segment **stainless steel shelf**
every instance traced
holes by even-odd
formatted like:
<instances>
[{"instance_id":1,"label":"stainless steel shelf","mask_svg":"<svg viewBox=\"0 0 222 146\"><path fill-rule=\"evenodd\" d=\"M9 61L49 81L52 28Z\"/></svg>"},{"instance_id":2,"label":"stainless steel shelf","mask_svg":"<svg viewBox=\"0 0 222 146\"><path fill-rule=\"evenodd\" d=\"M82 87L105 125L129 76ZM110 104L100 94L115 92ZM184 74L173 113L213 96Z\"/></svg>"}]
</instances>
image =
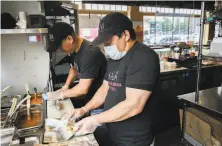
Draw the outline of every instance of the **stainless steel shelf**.
<instances>
[{"instance_id":1,"label":"stainless steel shelf","mask_svg":"<svg viewBox=\"0 0 222 146\"><path fill-rule=\"evenodd\" d=\"M33 28L31 29L1 29L1 32L0 33L3 34L43 34L48 33L48 29L46 28Z\"/></svg>"}]
</instances>

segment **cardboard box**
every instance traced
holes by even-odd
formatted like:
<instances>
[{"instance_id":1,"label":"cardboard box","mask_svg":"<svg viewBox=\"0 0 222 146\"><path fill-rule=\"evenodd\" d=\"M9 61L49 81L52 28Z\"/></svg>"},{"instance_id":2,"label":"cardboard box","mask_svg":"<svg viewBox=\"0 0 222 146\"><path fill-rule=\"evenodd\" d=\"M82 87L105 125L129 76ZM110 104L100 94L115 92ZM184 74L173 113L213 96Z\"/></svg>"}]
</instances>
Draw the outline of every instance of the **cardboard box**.
<instances>
[{"instance_id":1,"label":"cardboard box","mask_svg":"<svg viewBox=\"0 0 222 146\"><path fill-rule=\"evenodd\" d=\"M220 146L222 142L221 143L222 135L221 137L222 132L221 128L222 124L219 120L212 117L203 112L193 108L188 108L186 114L185 128L185 132L195 140L202 145L211 146ZM183 112L184 111L180 110L180 114L181 128L182 126L182 118Z\"/></svg>"}]
</instances>

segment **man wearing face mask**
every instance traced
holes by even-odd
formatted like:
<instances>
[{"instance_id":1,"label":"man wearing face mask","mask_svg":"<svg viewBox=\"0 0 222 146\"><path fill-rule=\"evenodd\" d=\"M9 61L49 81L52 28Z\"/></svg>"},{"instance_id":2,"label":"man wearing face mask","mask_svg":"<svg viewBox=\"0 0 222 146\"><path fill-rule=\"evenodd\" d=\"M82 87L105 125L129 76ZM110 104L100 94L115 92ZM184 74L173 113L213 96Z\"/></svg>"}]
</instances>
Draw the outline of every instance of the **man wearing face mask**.
<instances>
[{"instance_id":1,"label":"man wearing face mask","mask_svg":"<svg viewBox=\"0 0 222 146\"><path fill-rule=\"evenodd\" d=\"M74 31L73 27L68 24L63 22L60 22L53 25L53 27L49 31L48 36L49 34L49 45L48 52L54 52L59 49L68 54L70 54L73 59L73 65L75 66L71 65L68 77L64 86L60 90L53 92L49 92L43 95L44 100L57 100L71 97L76 98L84 96L84 99L79 99L80 105L85 105L94 95L94 94L101 85L105 74L107 62L105 57L98 46L93 45L89 42L78 36ZM77 77L79 78L79 83L75 86L69 90L70 83ZM82 110L86 110L83 107Z\"/></svg>"},{"instance_id":2,"label":"man wearing face mask","mask_svg":"<svg viewBox=\"0 0 222 146\"><path fill-rule=\"evenodd\" d=\"M75 135L81 135L94 132L95 129L102 124L106 124L109 137L113 146L149 146L153 140L153 134L151 130L152 117L155 106L155 98L153 93L159 77L160 70L159 59L156 53L147 46L135 40L136 35L131 20L125 15L115 12L117 13L112 13L106 16L100 21L99 28L99 35L94 41L94 43L99 44L103 43L105 52L110 58L107 65L107 69L104 81L102 85L93 97L84 107L88 112L104 104L104 112L83 119L75 124L79 129ZM71 117L79 117L87 113L76 108L71 115Z\"/></svg>"}]
</instances>

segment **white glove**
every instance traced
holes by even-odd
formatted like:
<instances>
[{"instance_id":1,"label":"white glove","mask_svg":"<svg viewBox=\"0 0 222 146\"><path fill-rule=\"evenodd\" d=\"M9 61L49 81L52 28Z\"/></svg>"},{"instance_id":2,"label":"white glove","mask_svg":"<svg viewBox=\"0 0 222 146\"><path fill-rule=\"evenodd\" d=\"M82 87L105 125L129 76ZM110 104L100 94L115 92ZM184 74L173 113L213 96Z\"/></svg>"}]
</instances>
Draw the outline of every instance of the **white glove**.
<instances>
[{"instance_id":1,"label":"white glove","mask_svg":"<svg viewBox=\"0 0 222 146\"><path fill-rule=\"evenodd\" d=\"M52 100L50 101L55 100L59 100L64 98L63 93L64 92L47 92L47 93L42 95L42 96L44 99L45 100Z\"/></svg>"},{"instance_id":2,"label":"white glove","mask_svg":"<svg viewBox=\"0 0 222 146\"><path fill-rule=\"evenodd\" d=\"M78 130L77 131L75 135L78 136L87 134L92 133L95 131L98 126L100 126L100 123L92 116L90 117L85 118L78 122L77 122L75 126L76 126Z\"/></svg>"},{"instance_id":3,"label":"white glove","mask_svg":"<svg viewBox=\"0 0 222 146\"><path fill-rule=\"evenodd\" d=\"M70 121L78 119L82 117L90 111L85 107L81 107L83 108L79 108L75 109L70 113L65 114L62 118L62 120L65 120Z\"/></svg>"}]
</instances>

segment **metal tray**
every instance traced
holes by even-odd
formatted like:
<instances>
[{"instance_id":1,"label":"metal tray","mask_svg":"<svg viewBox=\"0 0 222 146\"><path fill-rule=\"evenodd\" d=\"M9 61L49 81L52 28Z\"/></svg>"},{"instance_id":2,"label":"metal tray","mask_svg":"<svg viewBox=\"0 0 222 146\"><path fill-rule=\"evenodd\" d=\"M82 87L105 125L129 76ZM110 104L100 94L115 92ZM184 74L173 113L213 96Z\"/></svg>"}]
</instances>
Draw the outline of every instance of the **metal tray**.
<instances>
[{"instance_id":1,"label":"metal tray","mask_svg":"<svg viewBox=\"0 0 222 146\"><path fill-rule=\"evenodd\" d=\"M35 128L38 128L42 126L43 124L43 107L39 105L31 105L30 110L30 117L28 117L27 110L26 106L23 106L18 112L17 117L15 121L15 124L19 132Z\"/></svg>"}]
</instances>

